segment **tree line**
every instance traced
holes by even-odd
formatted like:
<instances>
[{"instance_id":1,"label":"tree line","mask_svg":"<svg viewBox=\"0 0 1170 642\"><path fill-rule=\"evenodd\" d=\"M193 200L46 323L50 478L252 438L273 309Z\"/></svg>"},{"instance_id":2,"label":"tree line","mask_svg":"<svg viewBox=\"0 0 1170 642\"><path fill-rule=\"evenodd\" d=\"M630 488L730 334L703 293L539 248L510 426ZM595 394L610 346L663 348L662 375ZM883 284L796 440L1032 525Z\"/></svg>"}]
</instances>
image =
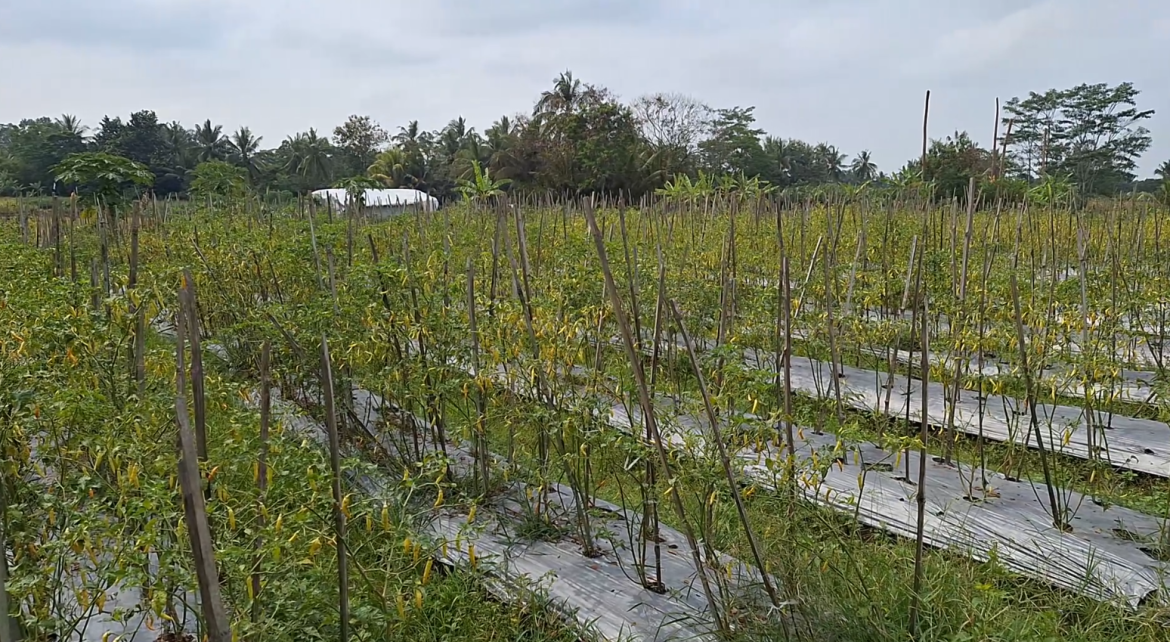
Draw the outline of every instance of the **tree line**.
<instances>
[{"instance_id":1,"label":"tree line","mask_svg":"<svg viewBox=\"0 0 1170 642\"><path fill-rule=\"evenodd\" d=\"M85 163L61 164L72 156L86 155L91 164L127 159L135 164L134 181L117 179L113 185L134 183L160 196L240 190L300 193L327 186L415 187L441 199L455 199L471 185L567 194L620 194L632 198L711 183L719 178L752 182L777 190L819 189L843 184L889 186L926 185L940 198L962 195L972 177L983 184L996 183L999 193L1022 195L1039 185L1057 184L1085 195L1110 195L1132 190L1169 192L1170 160L1157 170L1162 179L1135 181L1136 162L1153 141L1143 124L1154 112L1137 108L1138 91L1131 83L1083 85L1008 100L991 150L980 146L963 130L929 143L925 155L889 172L878 167L867 149L851 157L829 142L812 143L770 134L757 126L753 107L716 108L683 94L652 94L625 103L603 86L582 82L568 70L557 77L528 113L501 117L480 133L459 116L438 130L426 131L414 120L390 133L368 116L352 115L329 134L310 129L269 146L247 126L230 133L208 120L189 128L178 122L162 122L152 110L137 111L124 119L107 116L90 129L72 115L34 118L0 126L0 194L63 194L84 183L77 168Z\"/></svg>"}]
</instances>

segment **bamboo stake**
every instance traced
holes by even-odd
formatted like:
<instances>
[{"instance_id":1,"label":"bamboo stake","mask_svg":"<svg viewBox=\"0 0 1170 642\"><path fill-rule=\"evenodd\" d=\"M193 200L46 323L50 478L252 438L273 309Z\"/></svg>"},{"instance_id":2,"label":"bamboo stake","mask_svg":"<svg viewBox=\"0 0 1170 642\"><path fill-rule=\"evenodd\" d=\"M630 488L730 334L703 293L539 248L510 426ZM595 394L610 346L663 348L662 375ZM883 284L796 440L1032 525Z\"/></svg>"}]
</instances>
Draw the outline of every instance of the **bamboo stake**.
<instances>
[{"instance_id":1,"label":"bamboo stake","mask_svg":"<svg viewBox=\"0 0 1170 642\"><path fill-rule=\"evenodd\" d=\"M208 446L206 430L206 409L201 344L201 335L197 310L197 301L193 278L189 270L183 270L183 287L180 297L186 299L180 310L187 315L186 321L191 347L191 362L192 396L194 407L195 433L199 463L205 463L208 457ZM210 493L210 484L206 490Z\"/></svg>"},{"instance_id":2,"label":"bamboo stake","mask_svg":"<svg viewBox=\"0 0 1170 642\"><path fill-rule=\"evenodd\" d=\"M130 307L135 319L133 351L132 356L132 371L136 385L137 397L141 401L145 394L145 306L135 301L138 278L140 217L138 208L134 208L132 217L130 271L127 290L131 301Z\"/></svg>"},{"instance_id":3,"label":"bamboo stake","mask_svg":"<svg viewBox=\"0 0 1170 642\"><path fill-rule=\"evenodd\" d=\"M472 260L468 257L467 264L467 307L469 323L469 332L472 344L472 364L476 390L476 418L473 436L474 454L483 494L487 495L490 488L490 478L489 453L486 430L486 397L481 378L479 355L480 346L476 314L474 266Z\"/></svg>"},{"instance_id":4,"label":"bamboo stake","mask_svg":"<svg viewBox=\"0 0 1170 642\"><path fill-rule=\"evenodd\" d=\"M1026 390L1026 402L1030 416L1030 424L1034 432L1049 500L1054 527L1067 533L1072 528L1066 523L1053 487L1053 479L1038 420L1032 377L1029 369L1025 336L1016 277L1014 271L1010 277L1010 283L1013 306L1015 317L1021 369L1023 374Z\"/></svg>"},{"instance_id":5,"label":"bamboo stake","mask_svg":"<svg viewBox=\"0 0 1170 642\"><path fill-rule=\"evenodd\" d=\"M592 208L585 208L586 220L591 232L604 275L605 287L621 332L625 350L635 378L640 408L646 421L648 432L652 435L651 442L656 450L663 473L667 479L674 479L668 455L660 435L640 358L636 350L630 326L625 317L617 287L611 272L601 230L598 226ZM694 564L715 623L720 631L727 634L730 630L712 590L711 585L692 526L687 518L685 508L677 488L671 487L668 492L673 507L688 544Z\"/></svg>"},{"instance_id":6,"label":"bamboo stake","mask_svg":"<svg viewBox=\"0 0 1170 642\"><path fill-rule=\"evenodd\" d=\"M746 535L755 564L760 571L765 589L773 605L779 607L780 602L771 578L766 571L766 566L745 508L723 437L708 391L705 379L698 361L691 339L676 301L672 299L670 303L672 314L679 329L689 356L704 403L704 407L723 470L729 485L730 493L733 498L740 521Z\"/></svg>"},{"instance_id":7,"label":"bamboo stake","mask_svg":"<svg viewBox=\"0 0 1170 642\"><path fill-rule=\"evenodd\" d=\"M266 340L262 347L260 365L260 447L257 463L257 477L256 481L259 493L259 502L262 506L266 499L268 486L268 458L271 406L271 343ZM261 615L260 595L262 588L262 556L260 552L262 545L261 537L257 537L254 543L255 552L251 579L252 605L251 616L253 625L258 623ZM260 531L265 527L264 511L258 511Z\"/></svg>"},{"instance_id":8,"label":"bamboo stake","mask_svg":"<svg viewBox=\"0 0 1170 642\"><path fill-rule=\"evenodd\" d=\"M911 638L917 640L919 635L918 625L923 576L924 538L926 468L928 460L927 445L929 434L928 410L929 362L929 325L928 321L929 311L928 297L923 288L923 313L921 317L921 366L922 372L919 458L919 466L916 493L916 523L915 558L911 604L909 614L910 622L909 626ZM922 280L920 264L918 281Z\"/></svg>"},{"instance_id":9,"label":"bamboo stake","mask_svg":"<svg viewBox=\"0 0 1170 642\"><path fill-rule=\"evenodd\" d=\"M180 310L178 316L176 362L176 414L178 426L180 455L179 468L179 479L184 502L185 521L191 543L208 642L229 642L231 635L228 617L222 598L204 497L195 437L191 428L186 398L186 377L184 359L185 340L187 333L183 296L180 296Z\"/></svg>"},{"instance_id":10,"label":"bamboo stake","mask_svg":"<svg viewBox=\"0 0 1170 642\"><path fill-rule=\"evenodd\" d=\"M334 391L331 361L327 340L323 334L321 354L321 380L324 399L326 424L328 433L332 479L334 526L338 559L339 612L339 638L341 642L347 642L349 635L349 598L346 535L346 517L342 508L343 500L341 482L341 470L340 441L335 410Z\"/></svg>"},{"instance_id":11,"label":"bamboo stake","mask_svg":"<svg viewBox=\"0 0 1170 642\"><path fill-rule=\"evenodd\" d=\"M969 258L974 214L976 205L975 179L972 175L969 179L965 229L957 297L960 324L952 326L952 336L966 327L966 309L965 305L969 264ZM960 349L958 355L953 355L954 363L953 381L951 386L947 419L947 437L944 450L944 463L949 466L952 462L953 452L956 439L956 429L954 423L954 418L962 386L962 378L966 362L964 351Z\"/></svg>"},{"instance_id":12,"label":"bamboo stake","mask_svg":"<svg viewBox=\"0 0 1170 642\"><path fill-rule=\"evenodd\" d=\"M0 642L18 642L21 638L19 623L10 611L10 602L7 589L9 573L7 554L8 549L7 536L7 500L6 481L0 474Z\"/></svg>"}]
</instances>

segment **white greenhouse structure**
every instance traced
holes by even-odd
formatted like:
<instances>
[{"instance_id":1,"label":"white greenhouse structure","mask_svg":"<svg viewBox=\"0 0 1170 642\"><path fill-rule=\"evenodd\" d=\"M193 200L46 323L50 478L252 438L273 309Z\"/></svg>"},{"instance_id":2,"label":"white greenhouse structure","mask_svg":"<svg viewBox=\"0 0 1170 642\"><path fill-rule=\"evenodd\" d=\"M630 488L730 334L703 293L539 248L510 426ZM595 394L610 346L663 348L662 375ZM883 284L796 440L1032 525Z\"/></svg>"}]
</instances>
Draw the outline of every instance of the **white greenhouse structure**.
<instances>
[{"instance_id":1,"label":"white greenhouse structure","mask_svg":"<svg viewBox=\"0 0 1170 642\"><path fill-rule=\"evenodd\" d=\"M366 215L377 218L383 218L411 211L436 211L439 207L439 200L419 190L411 189L364 189L364 199ZM345 209L349 206L350 195L345 189L332 188L313 191L312 196L319 201L326 203L339 212Z\"/></svg>"}]
</instances>

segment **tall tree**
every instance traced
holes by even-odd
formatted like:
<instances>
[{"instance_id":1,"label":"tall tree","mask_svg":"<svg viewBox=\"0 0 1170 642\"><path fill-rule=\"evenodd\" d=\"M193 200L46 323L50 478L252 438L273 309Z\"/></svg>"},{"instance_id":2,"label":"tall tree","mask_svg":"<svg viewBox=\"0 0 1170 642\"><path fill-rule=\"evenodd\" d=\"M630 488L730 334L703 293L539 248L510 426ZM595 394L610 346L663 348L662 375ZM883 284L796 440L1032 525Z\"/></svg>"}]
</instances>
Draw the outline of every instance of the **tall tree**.
<instances>
[{"instance_id":1,"label":"tall tree","mask_svg":"<svg viewBox=\"0 0 1170 642\"><path fill-rule=\"evenodd\" d=\"M346 121L333 130L333 143L337 153L337 170L347 175L357 175L363 173L368 166L374 162L379 152L389 141L389 136L385 130L369 116L350 115Z\"/></svg>"},{"instance_id":2,"label":"tall tree","mask_svg":"<svg viewBox=\"0 0 1170 642\"><path fill-rule=\"evenodd\" d=\"M760 176L771 184L781 188L821 184L834 180L830 171L834 162L839 168L844 161L842 157L833 147L824 144L814 145L798 139L784 139L769 136L764 139ZM831 148L834 154L828 154Z\"/></svg>"},{"instance_id":3,"label":"tall tree","mask_svg":"<svg viewBox=\"0 0 1170 642\"><path fill-rule=\"evenodd\" d=\"M585 90L581 82L573 76L572 72L567 70L559 75L554 81L553 89L542 92L533 112L534 116L540 116L554 114L572 113L576 108Z\"/></svg>"},{"instance_id":4,"label":"tall tree","mask_svg":"<svg viewBox=\"0 0 1170 642\"><path fill-rule=\"evenodd\" d=\"M539 159L539 168L536 172L539 185L548 189L581 193L628 191L638 186L638 162L641 140L637 122L631 109L621 103L605 88L582 83L567 72L557 79L553 90L542 95L536 110L537 114L529 124L523 144L534 151Z\"/></svg>"},{"instance_id":5,"label":"tall tree","mask_svg":"<svg viewBox=\"0 0 1170 642\"><path fill-rule=\"evenodd\" d=\"M313 127L306 133L299 133L283 142L288 146L288 160L285 168L291 173L300 177L300 190L306 191L324 186L331 182L333 149L328 139L320 136Z\"/></svg>"},{"instance_id":6,"label":"tall tree","mask_svg":"<svg viewBox=\"0 0 1170 642\"><path fill-rule=\"evenodd\" d=\"M736 107L722 109L716 109L708 122L711 135L697 145L703 164L710 173L723 174L758 176L763 168L760 138L765 132L755 127L754 107Z\"/></svg>"},{"instance_id":7,"label":"tall tree","mask_svg":"<svg viewBox=\"0 0 1170 642\"><path fill-rule=\"evenodd\" d=\"M248 178L254 183L260 175L260 166L257 155L262 137L255 136L248 127L241 126L230 138L229 143L233 159L238 165L246 170Z\"/></svg>"},{"instance_id":8,"label":"tall tree","mask_svg":"<svg viewBox=\"0 0 1170 642\"><path fill-rule=\"evenodd\" d=\"M1070 177L1083 194L1110 194L1132 181L1137 158L1148 149L1152 141L1149 132L1140 124L1153 116L1154 110L1139 110L1135 101L1140 93L1129 81L1111 87L1106 84L1084 84L1062 90L1051 89L1042 94L1032 92L1026 99L1014 98L1005 105L1005 121L1013 121L1011 138L1005 143L1027 179L1057 173Z\"/></svg>"},{"instance_id":9,"label":"tall tree","mask_svg":"<svg viewBox=\"0 0 1170 642\"><path fill-rule=\"evenodd\" d=\"M405 126L399 126L399 133L393 137L394 143L404 148L408 151L412 151L413 148L417 148L420 144L421 131L419 121L413 119Z\"/></svg>"},{"instance_id":10,"label":"tall tree","mask_svg":"<svg viewBox=\"0 0 1170 642\"><path fill-rule=\"evenodd\" d=\"M844 178L845 170L845 162L846 156L842 153L834 146L827 143L818 143L815 148L816 161L820 167L825 177L830 181L839 182Z\"/></svg>"},{"instance_id":11,"label":"tall tree","mask_svg":"<svg viewBox=\"0 0 1170 642\"><path fill-rule=\"evenodd\" d=\"M1155 175L1159 177L1165 181L1170 181L1170 160L1166 160L1155 169Z\"/></svg>"},{"instance_id":12,"label":"tall tree","mask_svg":"<svg viewBox=\"0 0 1170 642\"><path fill-rule=\"evenodd\" d=\"M505 156L514 144L516 137L512 120L507 116L503 116L485 130L484 153L487 157L486 167L496 172L503 164Z\"/></svg>"},{"instance_id":13,"label":"tall tree","mask_svg":"<svg viewBox=\"0 0 1170 642\"><path fill-rule=\"evenodd\" d=\"M98 130L93 139L93 147L100 151L122 156L156 170L165 159L167 152L163 135L163 127L154 111L148 110L141 110L131 114L129 120L124 122L119 118L103 117Z\"/></svg>"},{"instance_id":14,"label":"tall tree","mask_svg":"<svg viewBox=\"0 0 1170 642\"><path fill-rule=\"evenodd\" d=\"M212 160L222 160L227 157L230 147L228 139L223 136L222 125L215 125L208 119L201 125L196 126L194 134L197 157L200 162L204 162Z\"/></svg>"},{"instance_id":15,"label":"tall tree","mask_svg":"<svg viewBox=\"0 0 1170 642\"><path fill-rule=\"evenodd\" d=\"M88 128L82 124L79 118L71 114L64 114L56 120L56 123L64 134L84 139Z\"/></svg>"},{"instance_id":16,"label":"tall tree","mask_svg":"<svg viewBox=\"0 0 1170 642\"><path fill-rule=\"evenodd\" d=\"M190 172L198 163L195 152L193 133L177 121L161 126L162 149L161 161L155 169L157 177L155 191L160 194L168 194L184 191L189 184Z\"/></svg>"},{"instance_id":17,"label":"tall tree","mask_svg":"<svg viewBox=\"0 0 1170 642\"><path fill-rule=\"evenodd\" d=\"M659 93L641 97L633 102L631 108L637 120L642 138L646 141L650 153L646 159L649 171L656 173L665 179L678 174L691 174L695 168L699 142L707 131L712 109L699 101L685 95Z\"/></svg>"},{"instance_id":18,"label":"tall tree","mask_svg":"<svg viewBox=\"0 0 1170 642\"><path fill-rule=\"evenodd\" d=\"M375 160L366 170L369 177L382 183L387 187L402 187L407 185L408 173L407 167L408 159L406 152L401 147L395 147L379 153Z\"/></svg>"},{"instance_id":19,"label":"tall tree","mask_svg":"<svg viewBox=\"0 0 1170 642\"><path fill-rule=\"evenodd\" d=\"M878 170L877 166L872 160L870 150L862 150L852 162L850 166L851 171L856 180L860 182L864 182L872 180L877 176Z\"/></svg>"},{"instance_id":20,"label":"tall tree","mask_svg":"<svg viewBox=\"0 0 1170 642\"><path fill-rule=\"evenodd\" d=\"M940 198L964 197L972 176L981 182L989 175L993 160L991 152L977 145L966 131L958 131L944 139L931 141L926 158L926 164L923 176L925 181L933 183L935 195ZM921 165L921 159L913 159L902 169L902 175L907 176L917 173Z\"/></svg>"},{"instance_id":21,"label":"tall tree","mask_svg":"<svg viewBox=\"0 0 1170 642\"><path fill-rule=\"evenodd\" d=\"M51 189L55 180L52 168L71 154L84 151L86 147L85 141L80 134L65 127L58 121L45 117L36 119L26 119L15 125L0 126L0 145L4 149L3 159L0 163L0 172L6 174L10 189L47 191Z\"/></svg>"}]
</instances>

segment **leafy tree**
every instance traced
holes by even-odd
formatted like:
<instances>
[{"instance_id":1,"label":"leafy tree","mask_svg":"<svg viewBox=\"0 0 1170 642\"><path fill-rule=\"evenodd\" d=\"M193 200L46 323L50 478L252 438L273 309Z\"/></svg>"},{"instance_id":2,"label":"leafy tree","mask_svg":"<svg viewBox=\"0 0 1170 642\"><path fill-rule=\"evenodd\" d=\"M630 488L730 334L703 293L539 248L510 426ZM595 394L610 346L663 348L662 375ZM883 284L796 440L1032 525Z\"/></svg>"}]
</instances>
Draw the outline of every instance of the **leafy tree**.
<instances>
[{"instance_id":1,"label":"leafy tree","mask_svg":"<svg viewBox=\"0 0 1170 642\"><path fill-rule=\"evenodd\" d=\"M75 186L80 194L101 206L107 207L112 215L116 206L122 202L127 192L136 189L149 187L154 181L155 177L148 167L127 158L102 152L82 152L70 155L53 168L56 179L66 185Z\"/></svg>"},{"instance_id":2,"label":"leafy tree","mask_svg":"<svg viewBox=\"0 0 1170 642\"><path fill-rule=\"evenodd\" d=\"M1153 116L1153 110L1139 110L1135 103L1140 92L1128 81L1112 87L1106 84L1084 84L1063 90L1052 89L1042 94L1033 92L1025 99L1014 98L1005 105L1005 121L1012 121L1011 137L1005 142L1025 177L1034 178L1052 174L1069 175L1083 194L1111 194L1132 180L1137 158L1150 146L1152 139L1141 123Z\"/></svg>"},{"instance_id":3,"label":"leafy tree","mask_svg":"<svg viewBox=\"0 0 1170 642\"><path fill-rule=\"evenodd\" d=\"M900 174L905 180L912 176L922 179L933 187L936 197L941 198L965 198L971 177L975 177L978 181L982 181L989 175L993 160L990 151L979 147L965 131L957 132L941 140L932 140L927 153L925 171L921 171L921 159L916 159L908 162Z\"/></svg>"},{"instance_id":4,"label":"leafy tree","mask_svg":"<svg viewBox=\"0 0 1170 642\"><path fill-rule=\"evenodd\" d=\"M765 138L761 151L761 167L760 176L772 184L781 188L798 187L821 184L834 181L833 172L843 176L844 157L833 146L825 144L813 145L797 139L784 139L769 136Z\"/></svg>"},{"instance_id":5,"label":"leafy tree","mask_svg":"<svg viewBox=\"0 0 1170 642\"><path fill-rule=\"evenodd\" d=\"M248 175L246 169L221 160L211 160L202 162L193 169L193 178L191 182L190 191L193 196L204 198L215 197L228 199L242 197L247 193Z\"/></svg>"},{"instance_id":6,"label":"leafy tree","mask_svg":"<svg viewBox=\"0 0 1170 642\"><path fill-rule=\"evenodd\" d=\"M11 195L20 192L20 185L15 176L14 168L15 166L15 161L11 154L6 150L0 150L0 195Z\"/></svg>"},{"instance_id":7,"label":"leafy tree","mask_svg":"<svg viewBox=\"0 0 1170 642\"><path fill-rule=\"evenodd\" d=\"M0 163L0 171L7 175L10 190L31 188L35 190L50 190L55 179L52 168L71 154L85 151L86 145L81 135L62 126L61 122L45 117L36 119L26 119L15 125L0 126L0 146L5 152Z\"/></svg>"},{"instance_id":8,"label":"leafy tree","mask_svg":"<svg viewBox=\"0 0 1170 642\"><path fill-rule=\"evenodd\" d=\"M640 133L649 150L648 171L663 177L694 171L697 159L699 142L707 130L711 112L710 108L699 101L685 95L660 93L641 97L630 105L639 126Z\"/></svg>"},{"instance_id":9,"label":"leafy tree","mask_svg":"<svg viewBox=\"0 0 1170 642\"><path fill-rule=\"evenodd\" d=\"M697 145L704 166L708 171L718 174L744 174L750 176L758 175L762 167L762 150L759 137L765 133L761 130L755 127L754 107L734 107L714 110L713 116L709 121L710 136Z\"/></svg>"},{"instance_id":10,"label":"leafy tree","mask_svg":"<svg viewBox=\"0 0 1170 642\"><path fill-rule=\"evenodd\" d=\"M1155 175L1158 179L1152 179L1148 182L1155 183L1150 186L1149 191L1153 193L1156 199L1165 205L1170 206L1170 159L1160 164L1155 170Z\"/></svg>"},{"instance_id":11,"label":"leafy tree","mask_svg":"<svg viewBox=\"0 0 1170 642\"><path fill-rule=\"evenodd\" d=\"M422 143L422 135L418 120L412 120L405 126L399 126L399 133L393 137L393 142L397 145L409 151L419 148Z\"/></svg>"},{"instance_id":12,"label":"leafy tree","mask_svg":"<svg viewBox=\"0 0 1170 642\"><path fill-rule=\"evenodd\" d=\"M603 88L586 85L571 110L550 115L535 126L548 133L552 138L545 141L541 151L542 160L540 174L545 185L553 189L582 193L630 191L638 186L639 154L641 142L637 122L630 108L620 103Z\"/></svg>"},{"instance_id":13,"label":"leafy tree","mask_svg":"<svg viewBox=\"0 0 1170 642\"><path fill-rule=\"evenodd\" d=\"M762 167L761 175L774 185L789 186L792 169L792 155L787 142L781 138L768 135L764 139L761 147Z\"/></svg>"},{"instance_id":14,"label":"leafy tree","mask_svg":"<svg viewBox=\"0 0 1170 642\"><path fill-rule=\"evenodd\" d=\"M168 142L168 126L160 123L155 111L141 110L131 114L128 120L124 122L119 118L103 117L91 143L91 149L128 158L149 168L156 175L152 189L159 195L180 191L185 187L184 173L194 164L177 164Z\"/></svg>"},{"instance_id":15,"label":"leafy tree","mask_svg":"<svg viewBox=\"0 0 1170 642\"><path fill-rule=\"evenodd\" d=\"M153 167L164 157L166 152L163 135L163 129L154 111L142 110L131 114L129 120L124 123L120 118L103 117L98 132L94 137L93 144L96 150L123 156L148 167Z\"/></svg>"},{"instance_id":16,"label":"leafy tree","mask_svg":"<svg viewBox=\"0 0 1170 642\"><path fill-rule=\"evenodd\" d=\"M485 130L484 153L487 157L487 166L498 169L504 163L504 159L516 141L516 130L511 119L507 116L503 116Z\"/></svg>"},{"instance_id":17,"label":"leafy tree","mask_svg":"<svg viewBox=\"0 0 1170 642\"><path fill-rule=\"evenodd\" d=\"M545 148L545 142L538 124L534 125L533 120L525 116L518 116L513 120L505 116L501 118L486 131L485 152L489 157L488 163L494 175L512 180L517 184L534 185L537 181L537 176L542 164L541 154Z\"/></svg>"},{"instance_id":18,"label":"leafy tree","mask_svg":"<svg viewBox=\"0 0 1170 642\"><path fill-rule=\"evenodd\" d=\"M346 121L333 130L333 143L337 151L337 158L338 169L343 173L350 176L360 174L374 161L380 150L389 140L389 135L369 116L350 115Z\"/></svg>"}]
</instances>

